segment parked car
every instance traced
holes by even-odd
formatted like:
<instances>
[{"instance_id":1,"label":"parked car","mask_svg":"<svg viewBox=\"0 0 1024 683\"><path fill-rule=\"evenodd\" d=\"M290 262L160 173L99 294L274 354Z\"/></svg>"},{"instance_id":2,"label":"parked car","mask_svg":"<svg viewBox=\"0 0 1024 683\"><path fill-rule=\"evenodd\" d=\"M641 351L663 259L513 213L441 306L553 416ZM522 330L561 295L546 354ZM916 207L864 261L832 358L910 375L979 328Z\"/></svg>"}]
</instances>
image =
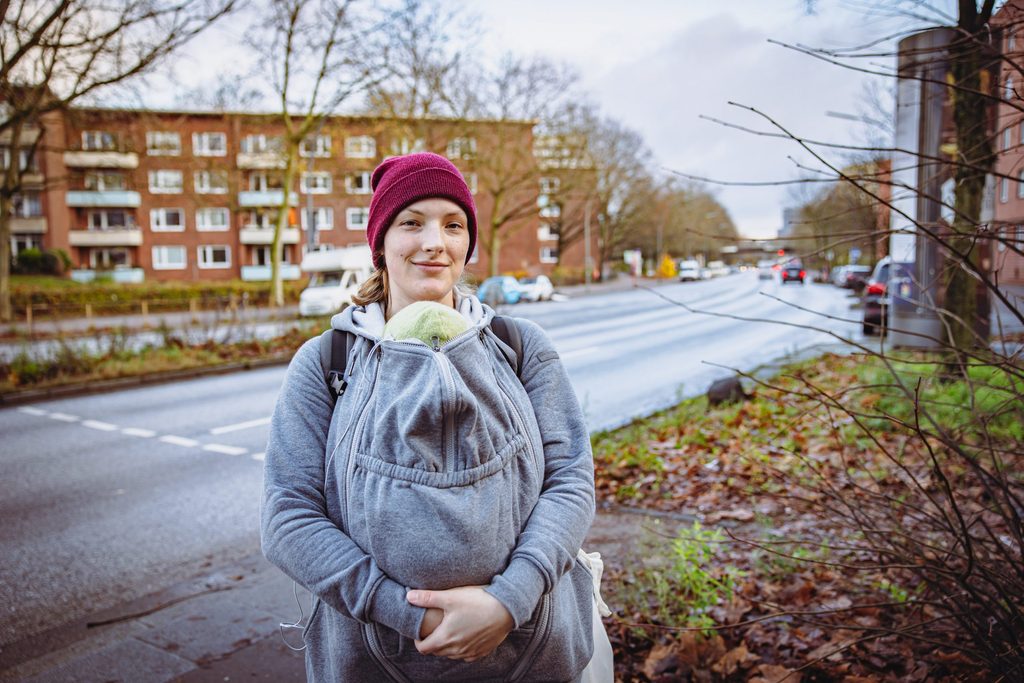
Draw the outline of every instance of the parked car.
<instances>
[{"instance_id":1,"label":"parked car","mask_svg":"<svg viewBox=\"0 0 1024 683\"><path fill-rule=\"evenodd\" d=\"M729 270L723 261L710 261L707 265L707 270L710 277L717 277L724 276L729 274Z\"/></svg>"},{"instance_id":2,"label":"parked car","mask_svg":"<svg viewBox=\"0 0 1024 683\"><path fill-rule=\"evenodd\" d=\"M554 292L553 285L550 279L544 275L539 275L535 277L523 277L518 280L518 284L521 294L522 299L533 302L549 300Z\"/></svg>"},{"instance_id":3,"label":"parked car","mask_svg":"<svg viewBox=\"0 0 1024 683\"><path fill-rule=\"evenodd\" d=\"M844 267L842 279L839 283L841 287L859 292L865 288L868 280L872 272L872 267L865 265L848 265Z\"/></svg>"},{"instance_id":4,"label":"parked car","mask_svg":"<svg viewBox=\"0 0 1024 683\"><path fill-rule=\"evenodd\" d=\"M797 282L804 285L806 273L802 265L799 261L790 261L780 268L781 283L785 284L788 282Z\"/></svg>"},{"instance_id":5,"label":"parked car","mask_svg":"<svg viewBox=\"0 0 1024 683\"><path fill-rule=\"evenodd\" d=\"M886 256L877 263L867 283L864 294L863 321L862 329L865 336L879 334L884 335L888 325L888 313L890 297L890 285L895 277L905 276L906 272L901 265L895 269L890 257Z\"/></svg>"},{"instance_id":6,"label":"parked car","mask_svg":"<svg viewBox=\"0 0 1024 683\"><path fill-rule=\"evenodd\" d=\"M759 279L771 279L774 277L775 269L777 265L775 261L770 259L758 261L757 265L758 275Z\"/></svg>"},{"instance_id":7,"label":"parked car","mask_svg":"<svg viewBox=\"0 0 1024 683\"><path fill-rule=\"evenodd\" d=\"M502 304L517 304L522 297L522 291L517 280L511 276L495 276L486 279L477 290L476 296L480 301L493 307Z\"/></svg>"},{"instance_id":8,"label":"parked car","mask_svg":"<svg viewBox=\"0 0 1024 683\"><path fill-rule=\"evenodd\" d=\"M311 273L310 281L300 295L299 312L301 316L316 316L336 313L351 302L351 298L373 271L372 256L368 245L359 245L337 249L309 252L304 256L300 267L302 271Z\"/></svg>"},{"instance_id":9,"label":"parked car","mask_svg":"<svg viewBox=\"0 0 1024 683\"><path fill-rule=\"evenodd\" d=\"M694 260L684 260L679 263L678 270L678 277L680 281L695 281L701 279L701 269L698 261Z\"/></svg>"}]
</instances>

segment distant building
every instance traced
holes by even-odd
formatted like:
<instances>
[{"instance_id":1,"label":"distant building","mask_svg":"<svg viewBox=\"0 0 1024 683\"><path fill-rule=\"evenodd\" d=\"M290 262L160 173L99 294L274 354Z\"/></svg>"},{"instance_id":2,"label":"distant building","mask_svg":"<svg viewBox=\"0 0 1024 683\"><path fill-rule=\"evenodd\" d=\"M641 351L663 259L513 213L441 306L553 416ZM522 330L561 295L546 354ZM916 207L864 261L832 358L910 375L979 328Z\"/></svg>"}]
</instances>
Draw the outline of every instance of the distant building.
<instances>
[{"instance_id":1,"label":"distant building","mask_svg":"<svg viewBox=\"0 0 1024 683\"><path fill-rule=\"evenodd\" d=\"M1020 67L1024 53L1024 2L1020 0L1008 0L993 18L993 25L1002 29L1002 44L1004 59L1001 63L1000 94L997 116L998 123L995 144L997 155L995 170L1001 177L996 178L993 225L1003 242L996 242L991 251L991 269L998 282L1005 284L1024 285L1024 259L1018 251L1024 250L1024 118L1021 114L1021 106L1024 102L1024 78L1021 74Z\"/></svg>"},{"instance_id":2,"label":"distant building","mask_svg":"<svg viewBox=\"0 0 1024 683\"><path fill-rule=\"evenodd\" d=\"M76 279L87 280L106 270L119 280L269 280L273 229L285 190L282 185L281 124L276 116L231 112L153 111L78 108L45 117L31 135L43 135L36 156L18 160L25 170L23 190L15 199L11 241L14 255L27 248L62 248L70 255ZM533 150L532 123L504 123L501 136L493 135L496 122L437 119L418 123L425 136L414 139L402 134L402 122L380 117L332 116L303 144L296 182L288 189L291 207L282 240L283 278L297 279L310 225L316 225L319 244L337 247L364 242L371 192L370 173L385 157L428 149L448 156L461 169L476 198L481 232L490 223L494 200L482 189L487 177L481 161L485 155L496 155L491 138L514 136L516 149ZM555 210L543 200L556 182L537 166L537 181L522 185L510 199L536 208L518 215L500 248L500 270L548 274L558 261L557 236L546 229ZM466 270L480 278L489 273L488 255L479 247ZM582 267L584 250L575 248L561 259L563 266ZM16 154L0 138L1 163L8 164Z\"/></svg>"}]
</instances>

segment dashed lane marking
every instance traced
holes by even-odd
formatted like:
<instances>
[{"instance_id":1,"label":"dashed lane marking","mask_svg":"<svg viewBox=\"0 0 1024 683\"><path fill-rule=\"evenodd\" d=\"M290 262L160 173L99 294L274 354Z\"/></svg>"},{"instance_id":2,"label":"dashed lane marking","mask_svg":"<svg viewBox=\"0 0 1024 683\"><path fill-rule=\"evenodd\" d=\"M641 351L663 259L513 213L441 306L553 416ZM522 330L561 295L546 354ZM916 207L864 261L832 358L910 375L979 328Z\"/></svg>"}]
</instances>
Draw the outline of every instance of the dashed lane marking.
<instances>
[{"instance_id":1,"label":"dashed lane marking","mask_svg":"<svg viewBox=\"0 0 1024 683\"><path fill-rule=\"evenodd\" d=\"M140 428L127 427L129 428L122 428L121 432L126 435L144 438L151 438L156 435L156 431Z\"/></svg>"},{"instance_id":2,"label":"dashed lane marking","mask_svg":"<svg viewBox=\"0 0 1024 683\"><path fill-rule=\"evenodd\" d=\"M17 410L24 413L36 416L43 416L47 415L47 411L38 408L32 407L21 407Z\"/></svg>"},{"instance_id":3,"label":"dashed lane marking","mask_svg":"<svg viewBox=\"0 0 1024 683\"><path fill-rule=\"evenodd\" d=\"M229 425L214 428L210 430L210 433L214 435L218 435L265 425L269 424L271 420L271 417L267 417Z\"/></svg>"},{"instance_id":4,"label":"dashed lane marking","mask_svg":"<svg viewBox=\"0 0 1024 683\"><path fill-rule=\"evenodd\" d=\"M207 444L202 446L202 450L213 452L229 455L241 455L246 453L248 449L244 448L220 444Z\"/></svg>"},{"instance_id":5,"label":"dashed lane marking","mask_svg":"<svg viewBox=\"0 0 1024 683\"><path fill-rule=\"evenodd\" d=\"M56 420L66 422L78 422L81 418L77 416L58 412L49 413L49 417Z\"/></svg>"},{"instance_id":6,"label":"dashed lane marking","mask_svg":"<svg viewBox=\"0 0 1024 683\"><path fill-rule=\"evenodd\" d=\"M164 435L159 438L160 441L166 443L190 448L198 446L199 442L195 440L183 437L172 435Z\"/></svg>"},{"instance_id":7,"label":"dashed lane marking","mask_svg":"<svg viewBox=\"0 0 1024 683\"><path fill-rule=\"evenodd\" d=\"M91 419L82 421L82 426L93 429L103 431L116 431L119 429L116 425Z\"/></svg>"},{"instance_id":8,"label":"dashed lane marking","mask_svg":"<svg viewBox=\"0 0 1024 683\"><path fill-rule=\"evenodd\" d=\"M258 452L260 453L255 453L251 454L251 458L254 460L260 461L264 461L265 457L265 452Z\"/></svg>"}]
</instances>

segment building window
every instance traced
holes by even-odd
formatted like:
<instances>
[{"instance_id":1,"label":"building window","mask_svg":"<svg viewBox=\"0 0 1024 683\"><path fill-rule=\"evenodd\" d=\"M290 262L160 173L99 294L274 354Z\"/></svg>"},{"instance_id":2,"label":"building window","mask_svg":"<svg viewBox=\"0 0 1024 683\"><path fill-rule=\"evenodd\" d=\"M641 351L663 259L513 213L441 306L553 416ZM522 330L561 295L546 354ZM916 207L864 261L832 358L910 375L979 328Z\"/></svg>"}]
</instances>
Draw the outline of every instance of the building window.
<instances>
[{"instance_id":1,"label":"building window","mask_svg":"<svg viewBox=\"0 0 1024 683\"><path fill-rule=\"evenodd\" d=\"M400 138L391 141L390 150L392 156L398 156L421 152L425 151L425 141L420 138L414 139L404 138Z\"/></svg>"},{"instance_id":2,"label":"building window","mask_svg":"<svg viewBox=\"0 0 1024 683\"><path fill-rule=\"evenodd\" d=\"M471 159L475 157L477 148L475 138L469 137L459 137L448 142L446 149L446 155L451 159Z\"/></svg>"},{"instance_id":3,"label":"building window","mask_svg":"<svg viewBox=\"0 0 1024 683\"><path fill-rule=\"evenodd\" d=\"M89 220L88 229L94 231L121 230L128 230L135 229L134 219L129 213L123 210L105 210L101 211L91 211L89 214Z\"/></svg>"},{"instance_id":4,"label":"building window","mask_svg":"<svg viewBox=\"0 0 1024 683\"><path fill-rule=\"evenodd\" d=\"M10 241L12 258L16 258L19 253L27 249L42 249L41 235L25 234L12 234Z\"/></svg>"},{"instance_id":5,"label":"building window","mask_svg":"<svg viewBox=\"0 0 1024 683\"><path fill-rule=\"evenodd\" d=\"M558 240L559 234L557 226L543 222L538 230L538 241L553 241Z\"/></svg>"},{"instance_id":6,"label":"building window","mask_svg":"<svg viewBox=\"0 0 1024 683\"><path fill-rule=\"evenodd\" d=\"M348 230L365 230L368 225L369 219L369 209L365 207L351 207L346 209L346 225Z\"/></svg>"},{"instance_id":7,"label":"building window","mask_svg":"<svg viewBox=\"0 0 1024 683\"><path fill-rule=\"evenodd\" d=\"M252 229L273 229L276 223L279 212L278 210L264 210L262 211L252 211L247 213L245 217L246 222L244 227Z\"/></svg>"},{"instance_id":8,"label":"building window","mask_svg":"<svg viewBox=\"0 0 1024 683\"><path fill-rule=\"evenodd\" d=\"M1007 52L1013 52L1015 49L1015 33L1013 27L1008 27L1007 32Z\"/></svg>"},{"instance_id":9,"label":"building window","mask_svg":"<svg viewBox=\"0 0 1024 683\"><path fill-rule=\"evenodd\" d=\"M1004 99L1009 100L1013 99L1015 94L1014 89L1014 85L1012 76L1007 78L1005 84Z\"/></svg>"},{"instance_id":10,"label":"building window","mask_svg":"<svg viewBox=\"0 0 1024 683\"><path fill-rule=\"evenodd\" d=\"M330 135L317 135L308 137L301 142L299 148L299 154L303 157L331 157L331 139Z\"/></svg>"},{"instance_id":11,"label":"building window","mask_svg":"<svg viewBox=\"0 0 1024 683\"><path fill-rule=\"evenodd\" d=\"M1009 181L1006 177L1001 179L1000 194L1000 202L1004 203L1008 202L1009 196Z\"/></svg>"},{"instance_id":12,"label":"building window","mask_svg":"<svg viewBox=\"0 0 1024 683\"><path fill-rule=\"evenodd\" d=\"M195 192L199 194L226 194L228 191L228 175L226 171L196 171L194 175L194 180Z\"/></svg>"},{"instance_id":13,"label":"building window","mask_svg":"<svg viewBox=\"0 0 1024 683\"><path fill-rule=\"evenodd\" d=\"M264 171L258 171L250 174L249 179L249 191L261 192L273 190L279 190L283 188L283 181L279 173L276 172L268 173Z\"/></svg>"},{"instance_id":14,"label":"building window","mask_svg":"<svg viewBox=\"0 0 1024 683\"><path fill-rule=\"evenodd\" d=\"M127 181L125 175L121 173L109 172L90 172L85 175L84 185L86 189L92 191L118 191L127 189Z\"/></svg>"},{"instance_id":15,"label":"building window","mask_svg":"<svg viewBox=\"0 0 1024 683\"><path fill-rule=\"evenodd\" d=\"M314 208L312 212L315 218L315 226L318 231L332 230L334 226L334 219L333 208L329 207ZM300 214L301 228L307 231L309 223L309 211L304 209Z\"/></svg>"},{"instance_id":16,"label":"building window","mask_svg":"<svg viewBox=\"0 0 1024 683\"><path fill-rule=\"evenodd\" d=\"M1008 128L1003 131L1003 142L1002 146L1003 150L1008 150L1012 145L1012 136L1011 129Z\"/></svg>"},{"instance_id":17,"label":"building window","mask_svg":"<svg viewBox=\"0 0 1024 683\"><path fill-rule=\"evenodd\" d=\"M155 232L182 232L185 228L184 210L176 208L156 208L150 210L150 229Z\"/></svg>"},{"instance_id":18,"label":"building window","mask_svg":"<svg viewBox=\"0 0 1024 683\"><path fill-rule=\"evenodd\" d=\"M42 212L41 195L37 192L25 192L25 193L13 195L12 199L13 205L13 215L17 218L31 218L40 217L44 214Z\"/></svg>"},{"instance_id":19,"label":"building window","mask_svg":"<svg viewBox=\"0 0 1024 683\"><path fill-rule=\"evenodd\" d=\"M300 188L303 193L310 194L330 194L332 183L331 173L327 172L303 172L300 177Z\"/></svg>"},{"instance_id":20,"label":"building window","mask_svg":"<svg viewBox=\"0 0 1024 683\"><path fill-rule=\"evenodd\" d=\"M283 140L278 136L269 136L261 134L246 135L241 141L241 152L251 154L274 152L281 152L283 148Z\"/></svg>"},{"instance_id":21,"label":"building window","mask_svg":"<svg viewBox=\"0 0 1024 683\"><path fill-rule=\"evenodd\" d=\"M345 145L345 156L348 158L358 158L371 159L376 157L376 140L371 136L354 136L346 138Z\"/></svg>"},{"instance_id":22,"label":"building window","mask_svg":"<svg viewBox=\"0 0 1024 683\"><path fill-rule=\"evenodd\" d=\"M152 156L179 156L181 152L181 146L180 135L176 132L154 131L149 131L146 133L147 155Z\"/></svg>"},{"instance_id":23,"label":"building window","mask_svg":"<svg viewBox=\"0 0 1024 683\"><path fill-rule=\"evenodd\" d=\"M363 172L348 175L345 179L346 192L350 194L369 194L372 192L371 185L371 172Z\"/></svg>"},{"instance_id":24,"label":"building window","mask_svg":"<svg viewBox=\"0 0 1024 683\"><path fill-rule=\"evenodd\" d=\"M560 179L557 177L541 177L539 181L539 190L541 195L550 195L558 192L560 188Z\"/></svg>"},{"instance_id":25,"label":"building window","mask_svg":"<svg viewBox=\"0 0 1024 683\"><path fill-rule=\"evenodd\" d=\"M467 184L472 194L476 194L478 187L478 178L476 172L471 172L469 173L463 173L463 177Z\"/></svg>"},{"instance_id":26,"label":"building window","mask_svg":"<svg viewBox=\"0 0 1024 683\"><path fill-rule=\"evenodd\" d=\"M196 213L196 229L199 231L208 231L213 232L228 231L230 223L230 213L227 208L217 207L199 208Z\"/></svg>"},{"instance_id":27,"label":"building window","mask_svg":"<svg viewBox=\"0 0 1024 683\"><path fill-rule=\"evenodd\" d=\"M38 172L38 167L35 157L34 150L27 148L19 148L18 154L19 162L19 170L23 172ZM0 147L0 166L4 169L9 168L11 161L11 151L9 147Z\"/></svg>"},{"instance_id":28,"label":"building window","mask_svg":"<svg viewBox=\"0 0 1024 683\"><path fill-rule=\"evenodd\" d=\"M186 268L187 264L187 259L186 248L183 246L154 246L152 249L152 265L155 270L180 270Z\"/></svg>"},{"instance_id":29,"label":"building window","mask_svg":"<svg viewBox=\"0 0 1024 683\"><path fill-rule=\"evenodd\" d=\"M558 251L557 247L540 247L540 263L553 264L558 262Z\"/></svg>"},{"instance_id":30,"label":"building window","mask_svg":"<svg viewBox=\"0 0 1024 683\"><path fill-rule=\"evenodd\" d=\"M91 248L89 254L89 259L91 268L105 270L127 268L131 265L130 255L127 248L121 247L115 248Z\"/></svg>"},{"instance_id":31,"label":"building window","mask_svg":"<svg viewBox=\"0 0 1024 683\"><path fill-rule=\"evenodd\" d=\"M82 131L82 149L88 151L112 151L116 150L117 143L115 135L113 133L102 131Z\"/></svg>"},{"instance_id":32,"label":"building window","mask_svg":"<svg viewBox=\"0 0 1024 683\"><path fill-rule=\"evenodd\" d=\"M561 208L559 204L552 203L541 207L539 214L543 218L559 218L561 215Z\"/></svg>"},{"instance_id":33,"label":"building window","mask_svg":"<svg viewBox=\"0 0 1024 683\"><path fill-rule=\"evenodd\" d=\"M266 245L256 246L251 248L252 262L252 266L261 266L266 267L271 265L271 247ZM281 245L281 255L280 264L286 264L290 263L289 258L289 250L286 245Z\"/></svg>"},{"instance_id":34,"label":"building window","mask_svg":"<svg viewBox=\"0 0 1024 683\"><path fill-rule=\"evenodd\" d=\"M198 156L212 156L214 157L225 156L227 152L226 145L226 135L221 132L201 132L192 134L193 155Z\"/></svg>"},{"instance_id":35,"label":"building window","mask_svg":"<svg viewBox=\"0 0 1024 683\"><path fill-rule=\"evenodd\" d=\"M183 189L183 175L181 171L175 170L157 170L148 172L149 188L149 192L155 194L174 194L181 193Z\"/></svg>"},{"instance_id":36,"label":"building window","mask_svg":"<svg viewBox=\"0 0 1024 683\"><path fill-rule=\"evenodd\" d=\"M1017 192L1017 198L1024 198L1024 170L1021 170L1018 175Z\"/></svg>"},{"instance_id":37,"label":"building window","mask_svg":"<svg viewBox=\"0 0 1024 683\"><path fill-rule=\"evenodd\" d=\"M199 267L205 269L222 269L231 267L230 248L228 245L202 245L197 248L197 258Z\"/></svg>"}]
</instances>

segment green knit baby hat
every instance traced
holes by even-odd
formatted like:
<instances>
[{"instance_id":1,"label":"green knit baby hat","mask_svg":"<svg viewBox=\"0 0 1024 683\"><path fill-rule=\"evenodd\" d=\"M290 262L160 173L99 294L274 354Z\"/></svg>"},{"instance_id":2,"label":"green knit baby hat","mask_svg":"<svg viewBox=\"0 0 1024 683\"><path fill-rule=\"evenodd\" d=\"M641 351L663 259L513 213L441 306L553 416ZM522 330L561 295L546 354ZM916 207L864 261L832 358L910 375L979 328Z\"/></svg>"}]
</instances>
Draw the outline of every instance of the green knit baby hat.
<instances>
[{"instance_id":1,"label":"green knit baby hat","mask_svg":"<svg viewBox=\"0 0 1024 683\"><path fill-rule=\"evenodd\" d=\"M391 318L384 327L384 336L398 340L409 339L418 339L431 346L433 338L437 337L440 343L444 343L470 328L469 322L452 307L430 301L419 301L406 306Z\"/></svg>"}]
</instances>

